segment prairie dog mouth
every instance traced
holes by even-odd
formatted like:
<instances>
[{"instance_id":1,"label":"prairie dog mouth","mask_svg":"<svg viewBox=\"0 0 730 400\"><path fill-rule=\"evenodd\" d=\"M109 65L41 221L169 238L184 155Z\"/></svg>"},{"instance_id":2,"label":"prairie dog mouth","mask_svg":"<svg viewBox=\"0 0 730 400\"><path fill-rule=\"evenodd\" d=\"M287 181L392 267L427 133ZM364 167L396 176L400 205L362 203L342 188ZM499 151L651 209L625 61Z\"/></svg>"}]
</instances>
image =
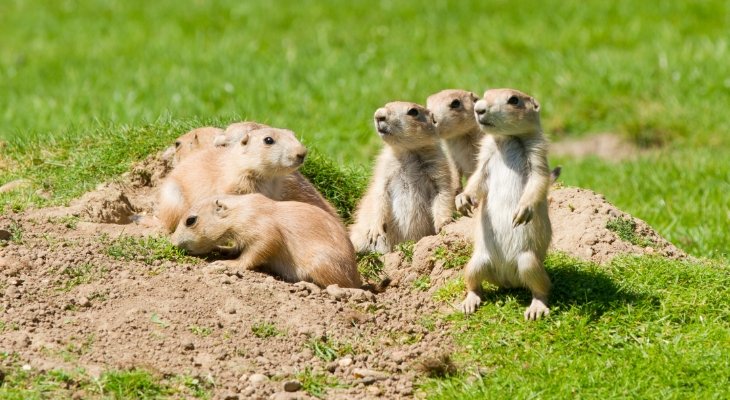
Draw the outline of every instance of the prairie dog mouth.
<instances>
[{"instance_id":1,"label":"prairie dog mouth","mask_svg":"<svg viewBox=\"0 0 730 400\"><path fill-rule=\"evenodd\" d=\"M391 133L389 127L387 123L383 121L377 121L376 124L376 128L378 132L381 136L383 135L387 135Z\"/></svg>"}]
</instances>

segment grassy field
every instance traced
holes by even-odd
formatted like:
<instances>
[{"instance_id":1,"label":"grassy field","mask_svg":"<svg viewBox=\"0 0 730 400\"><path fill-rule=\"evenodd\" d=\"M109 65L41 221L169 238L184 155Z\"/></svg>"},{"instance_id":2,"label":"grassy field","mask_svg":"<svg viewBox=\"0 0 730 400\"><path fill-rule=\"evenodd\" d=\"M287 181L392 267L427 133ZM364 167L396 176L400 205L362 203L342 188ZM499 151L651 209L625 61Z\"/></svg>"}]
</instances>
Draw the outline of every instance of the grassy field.
<instances>
[{"instance_id":1,"label":"grassy field","mask_svg":"<svg viewBox=\"0 0 730 400\"><path fill-rule=\"evenodd\" d=\"M501 301L468 319L454 319L463 360L485 369L480 379L466 373L425 383L425 390L437 398L523 397L727 397L729 328L727 297L730 222L730 50L726 33L730 22L730 3L722 0L642 2L630 1L547 1L517 4L507 1L355 1L243 2L237 1L143 2L138 0L58 1L5 0L0 7L0 184L24 177L32 182L26 189L0 195L0 203L14 209L64 203L127 169L130 163L165 147L177 136L192 127L250 119L292 129L317 153L304 169L335 197L341 209L350 209L364 183L363 175L381 144L371 125L372 111L392 99L424 102L427 95L444 88L464 88L480 93L488 87L516 87L537 97L543 107L543 126L552 140L612 131L654 150L634 161L614 163L597 159L553 159L564 166L562 181L603 192L610 201L647 222L692 255L714 259L694 265L650 259L621 259L605 270L583 265L580 273L559 256L553 256L549 270L558 283L555 318L528 327L518 322L524 294L494 296Z\"/></svg>"}]
</instances>

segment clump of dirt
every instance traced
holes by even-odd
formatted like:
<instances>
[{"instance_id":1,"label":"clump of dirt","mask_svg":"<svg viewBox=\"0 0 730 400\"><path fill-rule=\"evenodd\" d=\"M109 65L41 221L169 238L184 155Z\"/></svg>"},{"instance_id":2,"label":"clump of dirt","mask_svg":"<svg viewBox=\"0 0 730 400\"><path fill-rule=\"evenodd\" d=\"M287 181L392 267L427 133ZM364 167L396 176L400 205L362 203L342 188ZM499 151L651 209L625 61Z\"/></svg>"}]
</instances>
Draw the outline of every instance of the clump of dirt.
<instances>
[{"instance_id":1,"label":"clump of dirt","mask_svg":"<svg viewBox=\"0 0 730 400\"><path fill-rule=\"evenodd\" d=\"M256 271L231 270L214 263L174 254L154 229L127 223L132 213L153 211L154 189L169 170L169 162L158 155L136 165L117 181L106 184L66 207L0 215L0 230L10 233L0 244L0 319L5 327L0 339L0 348L17 353L35 372L81 367L97 376L104 370L139 367L164 374L194 376L211 383L217 398L304 398L301 385L315 380L327 387L327 398L398 398L414 396L414 384L420 376L452 373L459 367L443 356L454 346L443 312L453 310L433 297L446 280L458 276L471 253L472 218L462 218L447 226L442 232L384 256L386 272L392 277L392 285L379 295L357 289L321 288L306 282L290 284ZM553 248L590 261L605 262L618 253L656 253L680 258L685 255L658 235L642 221L633 219L636 234L654 244L644 247L626 243L605 226L609 220L616 217L632 218L606 202L601 196L587 190L568 188L551 191L550 213L554 228ZM132 236L135 247L126 246Z\"/></svg>"},{"instance_id":2,"label":"clump of dirt","mask_svg":"<svg viewBox=\"0 0 730 400\"><path fill-rule=\"evenodd\" d=\"M550 154L553 156L565 156L577 158L585 158L589 156L594 156L607 161L617 162L630 159L634 159L648 150L642 149L620 135L608 133L603 133L575 139L568 139L550 143Z\"/></svg>"}]
</instances>

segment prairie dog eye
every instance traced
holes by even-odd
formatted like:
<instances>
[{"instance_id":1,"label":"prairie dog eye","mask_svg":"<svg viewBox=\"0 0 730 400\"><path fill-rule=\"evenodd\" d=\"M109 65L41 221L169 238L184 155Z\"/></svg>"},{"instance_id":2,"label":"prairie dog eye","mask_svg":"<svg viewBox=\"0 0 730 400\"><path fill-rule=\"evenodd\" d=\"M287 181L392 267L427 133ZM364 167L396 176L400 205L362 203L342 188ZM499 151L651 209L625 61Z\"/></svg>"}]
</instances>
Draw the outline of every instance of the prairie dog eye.
<instances>
[{"instance_id":1,"label":"prairie dog eye","mask_svg":"<svg viewBox=\"0 0 730 400\"><path fill-rule=\"evenodd\" d=\"M513 95L513 96L510 97L507 102L508 104L515 105L519 104L519 99L518 97Z\"/></svg>"},{"instance_id":2,"label":"prairie dog eye","mask_svg":"<svg viewBox=\"0 0 730 400\"><path fill-rule=\"evenodd\" d=\"M407 115L414 117L417 117L419 115L419 111L415 108L411 108L407 111Z\"/></svg>"},{"instance_id":3,"label":"prairie dog eye","mask_svg":"<svg viewBox=\"0 0 730 400\"><path fill-rule=\"evenodd\" d=\"M263 139L264 143L268 145L272 145L276 142L275 141L272 137L268 137L268 136Z\"/></svg>"},{"instance_id":4,"label":"prairie dog eye","mask_svg":"<svg viewBox=\"0 0 730 400\"><path fill-rule=\"evenodd\" d=\"M456 99L455 99L450 103L449 107L453 109L455 109L461 106L461 104L460 100Z\"/></svg>"},{"instance_id":5,"label":"prairie dog eye","mask_svg":"<svg viewBox=\"0 0 730 400\"><path fill-rule=\"evenodd\" d=\"M197 221L197 216L189 216L185 221L185 225L186 227L190 227L194 225Z\"/></svg>"}]
</instances>

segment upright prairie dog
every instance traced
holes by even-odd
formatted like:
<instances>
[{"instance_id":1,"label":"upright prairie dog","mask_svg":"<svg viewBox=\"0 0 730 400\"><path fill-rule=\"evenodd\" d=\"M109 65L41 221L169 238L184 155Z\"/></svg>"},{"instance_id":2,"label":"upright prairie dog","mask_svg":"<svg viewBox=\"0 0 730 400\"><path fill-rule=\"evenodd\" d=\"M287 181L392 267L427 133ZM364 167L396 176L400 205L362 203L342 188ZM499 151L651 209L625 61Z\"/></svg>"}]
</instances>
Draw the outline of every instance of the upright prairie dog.
<instances>
[{"instance_id":1,"label":"upright prairie dog","mask_svg":"<svg viewBox=\"0 0 730 400\"><path fill-rule=\"evenodd\" d=\"M441 148L431 114L427 109L414 103L404 102L391 102L376 111L374 115L375 128L385 144L377 160L373 176L368 189L360 203L355 215L355 222L350 228L350 237L357 252L374 251L385 253L391 251L396 244L434 234L453 218L455 183L447 160Z\"/></svg>"},{"instance_id":2,"label":"upright prairie dog","mask_svg":"<svg viewBox=\"0 0 730 400\"><path fill-rule=\"evenodd\" d=\"M427 98L427 108L433 113L438 134L442 140L447 156L456 168L459 178L459 188L461 184L461 178L467 179L475 170L479 148L479 143L483 133L474 117L474 105L479 99L477 95L468 91L456 89L447 89L434 94Z\"/></svg>"},{"instance_id":3,"label":"upright prairie dog","mask_svg":"<svg viewBox=\"0 0 730 400\"><path fill-rule=\"evenodd\" d=\"M474 240L474 252L465 269L465 280L468 293L461 306L462 311L472 314L481 302L480 295L483 280L502 287L527 287L532 293L532 302L525 312L525 319L533 320L549 314L547 303L551 283L543 264L552 234L548 212L547 193L550 181L547 159L547 142L542 133L539 114L540 105L534 98L517 90L507 89L494 89L485 91L484 98L475 104L475 116L481 128L486 134L481 142L477 169L468 181L463 193L456 197L456 203L459 208L466 203L478 204L476 214L477 221Z\"/></svg>"},{"instance_id":4,"label":"upright prairie dog","mask_svg":"<svg viewBox=\"0 0 730 400\"><path fill-rule=\"evenodd\" d=\"M218 261L221 263L250 270L262 268L281 276L286 282L309 281L323 287L334 284L344 287L359 288L362 284L357 268L354 250L343 224L336 218L317 207L305 203L288 201L278 202L259 194L250 194L241 196L217 196L201 200L194 204L181 220L172 237L172 243L194 254L205 254L224 246L232 245L239 256L234 260Z\"/></svg>"},{"instance_id":5,"label":"upright prairie dog","mask_svg":"<svg viewBox=\"0 0 730 400\"><path fill-rule=\"evenodd\" d=\"M176 166L161 185L158 202L158 217L164 228L171 232L175 229L183 215L197 200L219 194L238 194L261 193L275 200L286 200L288 190L284 187L287 176L297 170L303 162L307 152L306 148L299 142L291 131L273 128L266 128L247 133L238 141L227 147L213 147L196 152Z\"/></svg>"}]
</instances>

